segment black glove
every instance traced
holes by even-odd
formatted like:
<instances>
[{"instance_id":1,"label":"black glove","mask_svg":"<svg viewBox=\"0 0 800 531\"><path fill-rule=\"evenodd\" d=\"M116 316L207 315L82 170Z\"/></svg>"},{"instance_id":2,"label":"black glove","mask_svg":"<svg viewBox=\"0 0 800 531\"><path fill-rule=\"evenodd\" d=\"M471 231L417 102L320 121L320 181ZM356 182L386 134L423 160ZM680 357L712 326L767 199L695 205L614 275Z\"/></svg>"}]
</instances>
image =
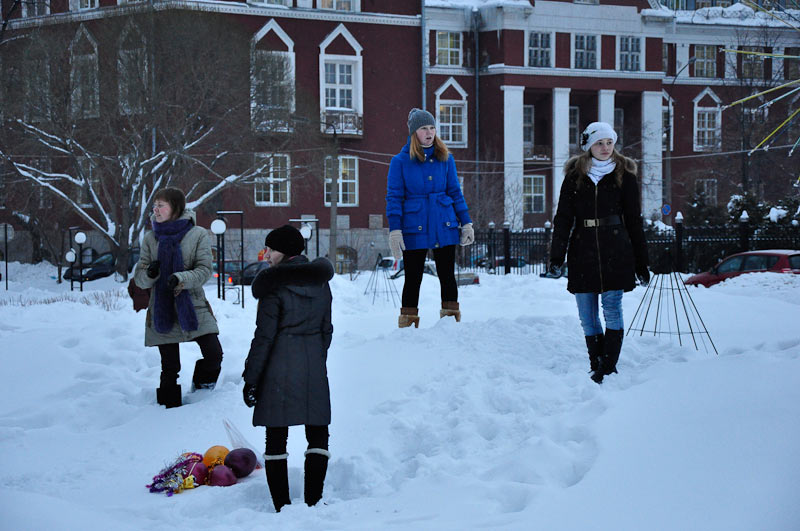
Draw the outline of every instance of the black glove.
<instances>
[{"instance_id":1,"label":"black glove","mask_svg":"<svg viewBox=\"0 0 800 531\"><path fill-rule=\"evenodd\" d=\"M245 383L243 389L243 395L244 403L249 407L254 407L257 403L257 395L256 397L257 386L252 384Z\"/></svg>"},{"instance_id":2,"label":"black glove","mask_svg":"<svg viewBox=\"0 0 800 531\"><path fill-rule=\"evenodd\" d=\"M160 261L156 260L150 263L147 268L147 276L152 279L158 278L160 271Z\"/></svg>"},{"instance_id":3,"label":"black glove","mask_svg":"<svg viewBox=\"0 0 800 531\"><path fill-rule=\"evenodd\" d=\"M550 262L548 266L548 272L547 276L553 278L560 278L562 274L562 267L554 262Z\"/></svg>"},{"instance_id":4,"label":"black glove","mask_svg":"<svg viewBox=\"0 0 800 531\"><path fill-rule=\"evenodd\" d=\"M168 279L167 284L167 288L171 290L173 290L177 287L180 282L178 278L175 274L172 274Z\"/></svg>"},{"instance_id":5,"label":"black glove","mask_svg":"<svg viewBox=\"0 0 800 531\"><path fill-rule=\"evenodd\" d=\"M650 275L649 271L647 267L637 267L636 273L636 277L640 284L644 286L648 285L650 279Z\"/></svg>"}]
</instances>

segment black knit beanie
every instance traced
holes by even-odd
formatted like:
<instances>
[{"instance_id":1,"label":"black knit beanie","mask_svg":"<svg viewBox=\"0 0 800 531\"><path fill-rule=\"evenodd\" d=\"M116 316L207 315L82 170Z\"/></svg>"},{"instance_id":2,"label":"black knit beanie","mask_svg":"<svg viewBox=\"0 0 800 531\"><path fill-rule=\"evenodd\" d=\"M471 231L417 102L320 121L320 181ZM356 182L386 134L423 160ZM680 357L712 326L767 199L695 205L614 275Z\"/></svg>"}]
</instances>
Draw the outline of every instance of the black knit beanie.
<instances>
[{"instance_id":1,"label":"black knit beanie","mask_svg":"<svg viewBox=\"0 0 800 531\"><path fill-rule=\"evenodd\" d=\"M289 257L299 255L304 251L305 245L305 240L298 229L290 225L284 225L284 226L274 229L266 236L264 245Z\"/></svg>"}]
</instances>

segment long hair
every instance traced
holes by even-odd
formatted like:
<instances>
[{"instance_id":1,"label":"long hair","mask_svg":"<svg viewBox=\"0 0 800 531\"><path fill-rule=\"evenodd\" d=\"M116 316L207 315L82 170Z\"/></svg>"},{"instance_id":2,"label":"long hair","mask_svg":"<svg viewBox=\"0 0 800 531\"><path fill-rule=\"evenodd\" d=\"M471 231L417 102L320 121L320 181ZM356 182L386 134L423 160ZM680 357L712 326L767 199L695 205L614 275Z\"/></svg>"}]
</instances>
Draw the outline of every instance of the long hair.
<instances>
[{"instance_id":1,"label":"long hair","mask_svg":"<svg viewBox=\"0 0 800 531\"><path fill-rule=\"evenodd\" d=\"M564 166L565 176L571 173L575 174L576 183L578 188L587 178L592 165L592 156L590 150L586 151L569 159ZM621 186L623 173L627 171L635 175L638 167L636 161L621 154L615 148L610 158L615 162L616 166L613 175L617 186Z\"/></svg>"},{"instance_id":2,"label":"long hair","mask_svg":"<svg viewBox=\"0 0 800 531\"><path fill-rule=\"evenodd\" d=\"M160 200L169 203L173 214L173 219L177 219L181 217L185 210L185 195L180 189L172 187L167 187L157 191L154 196L153 201Z\"/></svg>"},{"instance_id":3,"label":"long hair","mask_svg":"<svg viewBox=\"0 0 800 531\"><path fill-rule=\"evenodd\" d=\"M410 158L416 158L421 162L425 161L424 149L418 139L415 133L410 134ZM433 141L434 151L434 155L439 161L446 162L449 156L449 150L444 142L436 134Z\"/></svg>"}]
</instances>

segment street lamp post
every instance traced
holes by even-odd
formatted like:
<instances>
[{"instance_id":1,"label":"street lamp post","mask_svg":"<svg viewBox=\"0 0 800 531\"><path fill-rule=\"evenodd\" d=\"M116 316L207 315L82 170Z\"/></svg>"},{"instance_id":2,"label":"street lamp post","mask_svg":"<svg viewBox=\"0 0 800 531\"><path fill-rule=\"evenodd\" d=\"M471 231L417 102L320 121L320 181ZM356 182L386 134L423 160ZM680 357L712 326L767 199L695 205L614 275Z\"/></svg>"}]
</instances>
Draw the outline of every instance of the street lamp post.
<instances>
[{"instance_id":1,"label":"street lamp post","mask_svg":"<svg viewBox=\"0 0 800 531\"><path fill-rule=\"evenodd\" d=\"M671 169L672 147L672 125L673 121L672 110L672 98L671 93L680 74L690 65L696 61L696 57L692 56L683 67L677 71L673 80L669 86L667 93L669 99L667 103L668 110L667 127L666 146L667 156L665 162L665 172L664 186L662 192L662 204L669 204L671 201L671 194L672 180Z\"/></svg>"},{"instance_id":2,"label":"street lamp post","mask_svg":"<svg viewBox=\"0 0 800 531\"><path fill-rule=\"evenodd\" d=\"M217 253L217 278L218 298L224 298L224 291L221 282L224 282L223 278L224 272L224 241L222 237L227 227L223 217L213 220L210 226L211 231L216 235Z\"/></svg>"},{"instance_id":3,"label":"street lamp post","mask_svg":"<svg viewBox=\"0 0 800 531\"><path fill-rule=\"evenodd\" d=\"M87 238L85 233L80 231L75 234L74 239L78 245L79 249L78 253L79 271L80 291L83 292L83 272L82 268L83 264L82 260L83 254L82 246L86 241Z\"/></svg>"}]
</instances>

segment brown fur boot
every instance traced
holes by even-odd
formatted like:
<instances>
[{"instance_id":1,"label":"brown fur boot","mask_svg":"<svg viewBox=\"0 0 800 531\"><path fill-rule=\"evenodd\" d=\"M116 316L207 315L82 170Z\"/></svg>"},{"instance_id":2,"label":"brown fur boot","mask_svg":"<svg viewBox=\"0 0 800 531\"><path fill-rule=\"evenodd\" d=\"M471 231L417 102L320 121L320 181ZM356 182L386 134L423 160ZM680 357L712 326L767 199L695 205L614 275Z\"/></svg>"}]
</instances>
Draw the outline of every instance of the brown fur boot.
<instances>
[{"instance_id":1,"label":"brown fur boot","mask_svg":"<svg viewBox=\"0 0 800 531\"><path fill-rule=\"evenodd\" d=\"M459 303L452 301L442 301L442 308L440 311L440 318L451 316L455 317L456 321L460 322L461 317L461 313L459 309Z\"/></svg>"},{"instance_id":2,"label":"brown fur boot","mask_svg":"<svg viewBox=\"0 0 800 531\"><path fill-rule=\"evenodd\" d=\"M419 328L419 323L418 308L401 307L401 313L398 320L398 327L401 328L409 327L413 324L415 328Z\"/></svg>"}]
</instances>

